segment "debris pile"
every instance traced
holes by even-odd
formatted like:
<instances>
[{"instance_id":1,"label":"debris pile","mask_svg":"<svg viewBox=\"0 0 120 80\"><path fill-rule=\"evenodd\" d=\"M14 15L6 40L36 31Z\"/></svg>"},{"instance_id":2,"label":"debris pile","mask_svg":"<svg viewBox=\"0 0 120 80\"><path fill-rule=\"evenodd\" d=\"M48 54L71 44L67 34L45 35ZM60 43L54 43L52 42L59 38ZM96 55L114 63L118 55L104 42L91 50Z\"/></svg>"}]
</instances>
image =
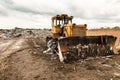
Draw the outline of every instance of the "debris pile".
<instances>
[{"instance_id":1,"label":"debris pile","mask_svg":"<svg viewBox=\"0 0 120 80\"><path fill-rule=\"evenodd\" d=\"M18 29L14 28L16 29L10 29L0 30L0 39L9 39L22 37L21 38L35 37L39 37L45 39L46 37L47 36L51 36L52 35L50 31L49 30L45 30L41 29L42 30L36 29L28 29L16 28Z\"/></svg>"}]
</instances>

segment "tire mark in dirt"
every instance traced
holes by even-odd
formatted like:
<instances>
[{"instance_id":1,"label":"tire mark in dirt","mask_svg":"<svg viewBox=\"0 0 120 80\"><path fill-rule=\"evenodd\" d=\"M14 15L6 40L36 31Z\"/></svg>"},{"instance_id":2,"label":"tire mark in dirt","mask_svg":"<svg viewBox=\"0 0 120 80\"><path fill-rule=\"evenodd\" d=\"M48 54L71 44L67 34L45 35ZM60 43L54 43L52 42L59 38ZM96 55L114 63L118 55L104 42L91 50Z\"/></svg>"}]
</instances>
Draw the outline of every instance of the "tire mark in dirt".
<instances>
[{"instance_id":1,"label":"tire mark in dirt","mask_svg":"<svg viewBox=\"0 0 120 80\"><path fill-rule=\"evenodd\" d=\"M1 41L0 44L0 53L1 53L8 49L10 47L8 46L12 46L10 44L14 41L12 40L4 40L6 41Z\"/></svg>"},{"instance_id":2,"label":"tire mark in dirt","mask_svg":"<svg viewBox=\"0 0 120 80\"><path fill-rule=\"evenodd\" d=\"M26 45L26 46L21 45L24 44L25 40L24 39L20 39L18 40L12 40L8 41L8 44L6 46L8 47L3 46L5 47L3 49L5 50L1 50L0 53L1 53L0 56L0 61L4 58L5 58L11 55L11 54L23 49L29 46ZM3 42L3 44L4 44L4 43Z\"/></svg>"}]
</instances>

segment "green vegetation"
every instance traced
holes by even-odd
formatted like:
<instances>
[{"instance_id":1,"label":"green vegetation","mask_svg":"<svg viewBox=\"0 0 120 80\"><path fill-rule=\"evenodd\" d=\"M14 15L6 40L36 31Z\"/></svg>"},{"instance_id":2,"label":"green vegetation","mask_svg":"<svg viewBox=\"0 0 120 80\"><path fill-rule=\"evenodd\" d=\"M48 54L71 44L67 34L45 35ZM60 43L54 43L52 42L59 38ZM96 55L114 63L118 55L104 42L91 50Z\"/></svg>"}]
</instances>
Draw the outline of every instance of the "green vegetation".
<instances>
[{"instance_id":1,"label":"green vegetation","mask_svg":"<svg viewBox=\"0 0 120 80\"><path fill-rule=\"evenodd\" d=\"M120 27L119 26L115 26L115 27L112 28L114 29L120 29Z\"/></svg>"},{"instance_id":2,"label":"green vegetation","mask_svg":"<svg viewBox=\"0 0 120 80\"><path fill-rule=\"evenodd\" d=\"M15 30L21 29L23 28L15 27Z\"/></svg>"},{"instance_id":3,"label":"green vegetation","mask_svg":"<svg viewBox=\"0 0 120 80\"><path fill-rule=\"evenodd\" d=\"M120 26L116 26L112 28L108 27L102 27L99 29L120 29Z\"/></svg>"},{"instance_id":4,"label":"green vegetation","mask_svg":"<svg viewBox=\"0 0 120 80\"><path fill-rule=\"evenodd\" d=\"M16 30L20 29L29 30L51 30L47 28L40 29L42 28L35 29L37 28L22 28L17 27L13 28Z\"/></svg>"},{"instance_id":5,"label":"green vegetation","mask_svg":"<svg viewBox=\"0 0 120 80\"><path fill-rule=\"evenodd\" d=\"M3 29L0 29L1 32Z\"/></svg>"}]
</instances>

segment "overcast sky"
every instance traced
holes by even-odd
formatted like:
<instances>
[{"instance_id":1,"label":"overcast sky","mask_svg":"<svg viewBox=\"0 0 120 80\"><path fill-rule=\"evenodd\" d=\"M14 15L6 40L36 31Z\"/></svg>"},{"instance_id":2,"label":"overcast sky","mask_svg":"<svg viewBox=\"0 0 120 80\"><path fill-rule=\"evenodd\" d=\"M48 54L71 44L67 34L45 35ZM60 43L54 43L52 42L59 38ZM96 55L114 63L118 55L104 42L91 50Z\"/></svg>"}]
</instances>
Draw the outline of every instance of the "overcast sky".
<instances>
[{"instance_id":1,"label":"overcast sky","mask_svg":"<svg viewBox=\"0 0 120 80\"><path fill-rule=\"evenodd\" d=\"M59 14L70 14L68 15L74 16L74 18L73 22L77 24L88 24L88 28L94 28L105 27L109 27L120 26L120 0L0 0L0 28L12 28L16 27L27 28L51 28L51 17L56 15Z\"/></svg>"}]
</instances>

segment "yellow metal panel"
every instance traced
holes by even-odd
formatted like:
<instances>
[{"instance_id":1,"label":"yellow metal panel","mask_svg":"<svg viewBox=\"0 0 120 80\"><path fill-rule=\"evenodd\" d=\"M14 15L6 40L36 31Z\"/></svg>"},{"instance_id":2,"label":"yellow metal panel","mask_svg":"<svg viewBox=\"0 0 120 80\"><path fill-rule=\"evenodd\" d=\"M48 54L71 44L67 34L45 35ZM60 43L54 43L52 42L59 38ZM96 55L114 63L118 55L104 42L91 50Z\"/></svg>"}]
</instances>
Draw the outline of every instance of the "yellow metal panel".
<instances>
[{"instance_id":1,"label":"yellow metal panel","mask_svg":"<svg viewBox=\"0 0 120 80\"><path fill-rule=\"evenodd\" d=\"M61 28L53 26L52 29L52 33L55 34L60 33L61 32Z\"/></svg>"},{"instance_id":2,"label":"yellow metal panel","mask_svg":"<svg viewBox=\"0 0 120 80\"><path fill-rule=\"evenodd\" d=\"M86 30L87 30L85 25L80 25L70 24L66 24L64 25L65 27L65 33L66 37L73 36L86 36Z\"/></svg>"}]
</instances>

